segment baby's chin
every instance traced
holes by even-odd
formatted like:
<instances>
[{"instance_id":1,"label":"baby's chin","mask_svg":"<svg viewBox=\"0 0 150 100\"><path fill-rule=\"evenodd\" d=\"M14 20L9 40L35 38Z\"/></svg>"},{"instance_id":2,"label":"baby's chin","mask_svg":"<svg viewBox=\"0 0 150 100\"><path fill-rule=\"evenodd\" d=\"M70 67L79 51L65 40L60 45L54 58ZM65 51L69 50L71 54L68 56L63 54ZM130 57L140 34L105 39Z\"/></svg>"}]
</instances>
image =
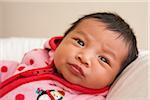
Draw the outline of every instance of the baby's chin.
<instances>
[{"instance_id":1,"label":"baby's chin","mask_svg":"<svg viewBox=\"0 0 150 100\"><path fill-rule=\"evenodd\" d=\"M92 89L100 89L106 86L102 86L98 84L94 84L89 82L87 82L85 78L78 77L71 74L67 74L69 73L67 71L63 71L64 72L66 73L62 73L62 72L61 70L57 70L62 78L68 82L72 84L77 85L81 87Z\"/></svg>"}]
</instances>

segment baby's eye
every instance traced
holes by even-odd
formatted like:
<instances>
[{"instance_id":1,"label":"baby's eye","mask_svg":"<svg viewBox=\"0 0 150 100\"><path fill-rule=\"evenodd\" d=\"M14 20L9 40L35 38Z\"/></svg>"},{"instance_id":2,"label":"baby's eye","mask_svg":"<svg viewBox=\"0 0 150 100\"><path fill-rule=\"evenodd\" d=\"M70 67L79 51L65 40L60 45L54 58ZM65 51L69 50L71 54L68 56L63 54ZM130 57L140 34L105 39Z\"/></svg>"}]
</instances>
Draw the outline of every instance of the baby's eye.
<instances>
[{"instance_id":1,"label":"baby's eye","mask_svg":"<svg viewBox=\"0 0 150 100\"><path fill-rule=\"evenodd\" d=\"M85 45L83 41L79 39L75 39L77 43L81 46L84 46Z\"/></svg>"},{"instance_id":2,"label":"baby's eye","mask_svg":"<svg viewBox=\"0 0 150 100\"><path fill-rule=\"evenodd\" d=\"M102 56L99 56L99 60L103 61L105 63L109 64L109 63L108 59Z\"/></svg>"}]
</instances>

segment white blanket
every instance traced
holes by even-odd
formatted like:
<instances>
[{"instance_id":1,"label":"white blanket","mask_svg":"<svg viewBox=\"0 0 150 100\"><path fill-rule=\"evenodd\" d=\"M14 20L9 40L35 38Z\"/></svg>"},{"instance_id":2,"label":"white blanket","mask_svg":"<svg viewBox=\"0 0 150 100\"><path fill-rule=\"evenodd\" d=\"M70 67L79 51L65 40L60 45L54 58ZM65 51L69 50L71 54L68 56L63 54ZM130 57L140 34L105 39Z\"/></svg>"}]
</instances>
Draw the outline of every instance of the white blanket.
<instances>
[{"instance_id":1,"label":"white blanket","mask_svg":"<svg viewBox=\"0 0 150 100\"><path fill-rule=\"evenodd\" d=\"M0 59L3 60L15 60L20 61L24 54L26 52L34 48L44 48L42 47L44 43L47 39L45 38L18 38L12 37L10 38L0 38Z\"/></svg>"}]
</instances>

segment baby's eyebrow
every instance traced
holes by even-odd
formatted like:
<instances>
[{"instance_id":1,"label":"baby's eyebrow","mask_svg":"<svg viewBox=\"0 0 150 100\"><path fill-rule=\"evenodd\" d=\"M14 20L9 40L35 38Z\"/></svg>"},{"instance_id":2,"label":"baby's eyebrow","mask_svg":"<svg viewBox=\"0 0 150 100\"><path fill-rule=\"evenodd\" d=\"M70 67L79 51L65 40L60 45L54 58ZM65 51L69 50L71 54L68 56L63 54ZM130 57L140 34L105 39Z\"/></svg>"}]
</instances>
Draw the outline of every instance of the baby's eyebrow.
<instances>
[{"instance_id":1,"label":"baby's eyebrow","mask_svg":"<svg viewBox=\"0 0 150 100\"><path fill-rule=\"evenodd\" d=\"M114 59L116 59L116 52L114 50L107 46L103 47L105 48L105 52L109 53L113 58Z\"/></svg>"},{"instance_id":2,"label":"baby's eyebrow","mask_svg":"<svg viewBox=\"0 0 150 100\"><path fill-rule=\"evenodd\" d=\"M81 31L76 31L77 33L78 34L84 35L87 34Z\"/></svg>"},{"instance_id":3,"label":"baby's eyebrow","mask_svg":"<svg viewBox=\"0 0 150 100\"><path fill-rule=\"evenodd\" d=\"M91 35L88 33L81 31L76 31L79 35L83 35L87 40L91 40L89 39L93 38L92 35Z\"/></svg>"}]
</instances>

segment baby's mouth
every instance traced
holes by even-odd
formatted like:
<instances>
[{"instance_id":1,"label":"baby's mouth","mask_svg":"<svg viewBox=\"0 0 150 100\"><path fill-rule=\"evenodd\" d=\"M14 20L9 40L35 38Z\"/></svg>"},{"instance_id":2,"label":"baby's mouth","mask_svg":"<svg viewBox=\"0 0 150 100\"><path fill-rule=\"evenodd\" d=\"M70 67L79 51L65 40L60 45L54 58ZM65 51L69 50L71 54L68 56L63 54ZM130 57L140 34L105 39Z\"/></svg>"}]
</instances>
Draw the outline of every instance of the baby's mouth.
<instances>
[{"instance_id":1,"label":"baby's mouth","mask_svg":"<svg viewBox=\"0 0 150 100\"><path fill-rule=\"evenodd\" d=\"M70 65L70 69L71 73L76 74L74 75L85 77L84 73L81 67L76 64L68 64Z\"/></svg>"}]
</instances>

